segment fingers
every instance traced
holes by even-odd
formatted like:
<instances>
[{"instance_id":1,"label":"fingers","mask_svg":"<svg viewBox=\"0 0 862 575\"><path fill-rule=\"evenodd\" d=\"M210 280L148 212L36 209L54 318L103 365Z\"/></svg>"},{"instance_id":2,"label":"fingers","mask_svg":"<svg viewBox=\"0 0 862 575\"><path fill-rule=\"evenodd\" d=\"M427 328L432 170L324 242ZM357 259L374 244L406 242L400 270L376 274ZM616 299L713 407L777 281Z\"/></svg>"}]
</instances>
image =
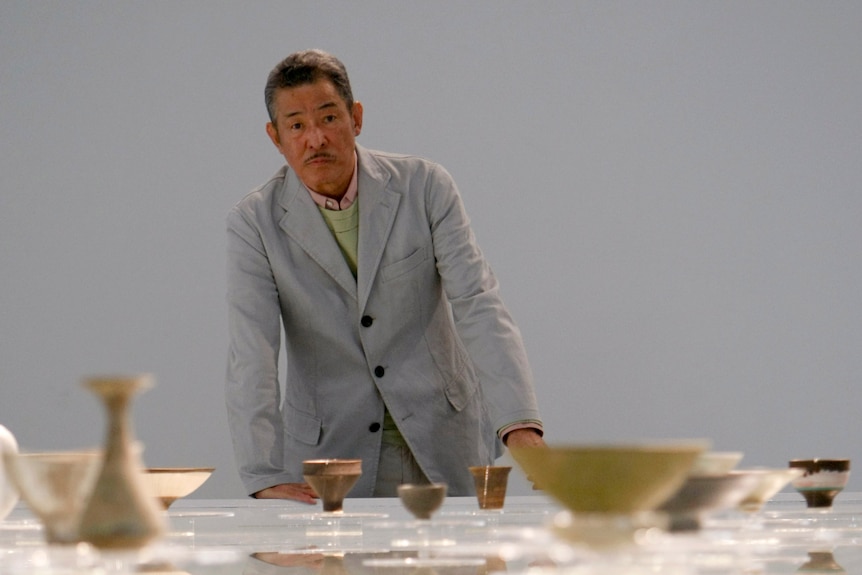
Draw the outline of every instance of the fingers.
<instances>
[{"instance_id":1,"label":"fingers","mask_svg":"<svg viewBox=\"0 0 862 575\"><path fill-rule=\"evenodd\" d=\"M290 484L280 484L262 490L254 494L255 497L261 499L288 499L309 504L315 504L318 498L316 494L308 484L302 483L292 483Z\"/></svg>"}]
</instances>

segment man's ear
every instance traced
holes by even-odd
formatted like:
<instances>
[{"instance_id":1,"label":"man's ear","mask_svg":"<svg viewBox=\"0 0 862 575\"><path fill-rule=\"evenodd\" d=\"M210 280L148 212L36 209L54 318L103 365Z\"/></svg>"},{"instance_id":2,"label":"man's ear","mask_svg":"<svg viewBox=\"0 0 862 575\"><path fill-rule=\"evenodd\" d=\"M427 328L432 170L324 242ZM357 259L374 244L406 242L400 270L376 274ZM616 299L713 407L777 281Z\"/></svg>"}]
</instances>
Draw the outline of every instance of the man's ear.
<instances>
[{"instance_id":1,"label":"man's ear","mask_svg":"<svg viewBox=\"0 0 862 575\"><path fill-rule=\"evenodd\" d=\"M362 123L363 115L363 107L360 101L354 101L351 113L354 124L354 136L358 136L361 132Z\"/></svg>"},{"instance_id":2,"label":"man's ear","mask_svg":"<svg viewBox=\"0 0 862 575\"><path fill-rule=\"evenodd\" d=\"M276 128L272 122L268 122L266 125L266 131L273 144L280 150L280 140L278 132Z\"/></svg>"}]
</instances>

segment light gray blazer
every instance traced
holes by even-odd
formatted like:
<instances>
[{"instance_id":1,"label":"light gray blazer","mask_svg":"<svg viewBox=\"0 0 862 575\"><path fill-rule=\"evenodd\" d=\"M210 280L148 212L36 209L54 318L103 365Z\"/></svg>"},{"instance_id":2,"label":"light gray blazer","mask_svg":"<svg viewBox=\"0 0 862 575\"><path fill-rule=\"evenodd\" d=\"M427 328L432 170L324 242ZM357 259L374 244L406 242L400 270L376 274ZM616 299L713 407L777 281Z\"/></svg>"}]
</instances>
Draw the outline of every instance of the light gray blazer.
<instances>
[{"instance_id":1,"label":"light gray blazer","mask_svg":"<svg viewBox=\"0 0 862 575\"><path fill-rule=\"evenodd\" d=\"M370 497L375 484L381 440L384 402L429 480L447 483L451 495L471 495L474 489L468 466L491 464L501 451L495 431L514 421L539 418L528 363L519 331L500 299L498 283L477 245L454 182L441 166L420 158L369 151L357 145L359 205L358 273L355 280L318 208L293 171L284 165L268 182L242 199L227 216L227 295L229 314L229 352L226 383L226 406L240 475L249 494L279 483L302 482L302 460L320 458L361 458L364 472L349 496ZM281 342L280 319L285 329L286 373L283 389L279 387L278 359Z\"/></svg>"}]
</instances>

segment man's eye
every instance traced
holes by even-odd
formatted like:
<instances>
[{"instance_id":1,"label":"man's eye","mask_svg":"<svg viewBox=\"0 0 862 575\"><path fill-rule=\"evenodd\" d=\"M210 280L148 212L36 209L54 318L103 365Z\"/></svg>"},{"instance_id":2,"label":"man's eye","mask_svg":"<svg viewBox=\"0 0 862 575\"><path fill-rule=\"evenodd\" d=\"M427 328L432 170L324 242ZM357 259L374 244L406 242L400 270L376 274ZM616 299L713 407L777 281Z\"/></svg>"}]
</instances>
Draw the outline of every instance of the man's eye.
<instances>
[{"instance_id":1,"label":"man's eye","mask_svg":"<svg viewBox=\"0 0 862 575\"><path fill-rule=\"evenodd\" d=\"M329 123L335 121L336 117L335 115L328 115L324 117L324 122Z\"/></svg>"},{"instance_id":2,"label":"man's eye","mask_svg":"<svg viewBox=\"0 0 862 575\"><path fill-rule=\"evenodd\" d=\"M297 130L301 129L302 125L301 123L295 123L290 125L290 129L293 130Z\"/></svg>"}]
</instances>

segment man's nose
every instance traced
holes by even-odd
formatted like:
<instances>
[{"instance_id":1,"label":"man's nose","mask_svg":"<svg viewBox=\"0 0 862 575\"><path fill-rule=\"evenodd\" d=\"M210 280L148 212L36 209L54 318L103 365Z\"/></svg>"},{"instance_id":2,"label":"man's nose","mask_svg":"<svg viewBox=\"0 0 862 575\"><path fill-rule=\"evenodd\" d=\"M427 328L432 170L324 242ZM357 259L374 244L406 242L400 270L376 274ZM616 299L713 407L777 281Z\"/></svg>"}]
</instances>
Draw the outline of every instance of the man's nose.
<instances>
[{"instance_id":1,"label":"man's nose","mask_svg":"<svg viewBox=\"0 0 862 575\"><path fill-rule=\"evenodd\" d=\"M323 130L319 127L313 126L308 129L307 135L307 142L309 147L314 148L319 148L325 145L326 141L326 137Z\"/></svg>"}]
</instances>

